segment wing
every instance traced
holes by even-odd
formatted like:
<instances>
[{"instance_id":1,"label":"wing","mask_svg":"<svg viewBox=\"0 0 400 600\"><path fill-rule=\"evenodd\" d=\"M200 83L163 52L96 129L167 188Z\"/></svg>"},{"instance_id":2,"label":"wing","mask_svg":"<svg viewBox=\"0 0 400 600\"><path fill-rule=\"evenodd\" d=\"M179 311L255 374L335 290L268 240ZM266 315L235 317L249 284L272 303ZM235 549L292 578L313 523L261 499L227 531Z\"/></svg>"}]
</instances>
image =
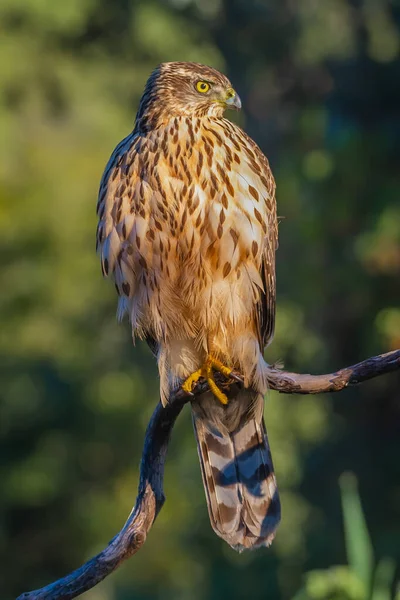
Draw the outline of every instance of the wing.
<instances>
[{"instance_id":1,"label":"wing","mask_svg":"<svg viewBox=\"0 0 400 600\"><path fill-rule=\"evenodd\" d=\"M116 147L107 165L101 182L97 209L99 220L97 232L97 247L100 254L103 275L113 277L119 297L117 314L119 319L128 312L134 335L147 339L152 352L156 351L155 343L151 339L159 339L162 335L164 324L162 313L163 307L171 301L168 286L160 287L157 277L164 268L169 278L174 274L174 247L170 240L167 225L167 217L171 216L168 210L168 198L164 188L165 181L169 182L170 170L163 164L162 178L160 174L160 141L158 135L133 132Z\"/></svg>"},{"instance_id":2,"label":"wing","mask_svg":"<svg viewBox=\"0 0 400 600\"><path fill-rule=\"evenodd\" d=\"M115 149L107 164L101 180L96 211L99 219L96 238L96 250L100 253L103 275L107 276L114 272L115 263L121 249L121 240L117 233L117 228L131 209L131 203L128 197L129 206L122 206L126 195L129 165L132 161L132 154L131 150L134 139L132 134L122 140ZM125 207L124 216L122 213Z\"/></svg>"},{"instance_id":3,"label":"wing","mask_svg":"<svg viewBox=\"0 0 400 600\"><path fill-rule=\"evenodd\" d=\"M120 319L128 308L129 300L132 296L136 285L137 266L141 256L136 243L132 243L132 237L141 220L146 216L140 192L140 171L142 166L139 160L140 138L134 134L130 134L118 144L108 162L101 180L97 206L98 222L96 241L96 248L100 255L102 271L104 276L113 276L119 297L118 314Z\"/></svg>"},{"instance_id":4,"label":"wing","mask_svg":"<svg viewBox=\"0 0 400 600\"><path fill-rule=\"evenodd\" d=\"M278 228L276 208L276 199L275 195L276 185L267 159L255 142L245 133L245 132L241 132L249 145L255 156L255 164L253 168L258 172L262 173L261 179L268 193L268 197L265 200L266 216L264 226L265 236L265 244L262 259L260 273L264 288L261 294L260 302L257 304L255 317L258 329L258 335L261 349L265 348L272 340L274 334L276 306L276 286L275 263L275 254L278 247Z\"/></svg>"},{"instance_id":5,"label":"wing","mask_svg":"<svg viewBox=\"0 0 400 600\"><path fill-rule=\"evenodd\" d=\"M277 247L276 235L272 232L267 235L268 243L263 255L261 271L261 277L263 282L264 290L261 296L261 300L257 307L257 318L259 330L259 336L261 348L265 348L273 339L275 324L276 302L276 286L275 263L275 251Z\"/></svg>"}]
</instances>

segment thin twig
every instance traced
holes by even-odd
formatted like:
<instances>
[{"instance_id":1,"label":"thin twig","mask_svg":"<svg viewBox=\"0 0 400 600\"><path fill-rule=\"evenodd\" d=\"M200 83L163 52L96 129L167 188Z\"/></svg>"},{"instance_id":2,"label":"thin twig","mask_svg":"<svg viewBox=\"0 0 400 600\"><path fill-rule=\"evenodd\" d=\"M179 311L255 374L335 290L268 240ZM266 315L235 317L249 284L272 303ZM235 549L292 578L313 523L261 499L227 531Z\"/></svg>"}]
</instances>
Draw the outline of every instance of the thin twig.
<instances>
[{"instance_id":1,"label":"thin twig","mask_svg":"<svg viewBox=\"0 0 400 600\"><path fill-rule=\"evenodd\" d=\"M184 405L192 398L180 390L173 395L170 403L165 407L158 403L147 427L140 469L140 479L137 499L134 507L121 531L113 538L105 549L72 573L43 588L20 595L17 600L70 600L89 590L111 573L125 560L137 552L146 540L147 534L165 501L163 486L164 468L170 435L174 424ZM269 371L268 380L271 389L284 393L310 394L339 391L350 385L355 385L363 381L400 369L400 349L388 353L370 358L357 364L326 375L312 375L291 373L271 367ZM207 382L200 379L192 393L196 396L208 390ZM233 381L231 385L238 385L237 381Z\"/></svg>"}]
</instances>

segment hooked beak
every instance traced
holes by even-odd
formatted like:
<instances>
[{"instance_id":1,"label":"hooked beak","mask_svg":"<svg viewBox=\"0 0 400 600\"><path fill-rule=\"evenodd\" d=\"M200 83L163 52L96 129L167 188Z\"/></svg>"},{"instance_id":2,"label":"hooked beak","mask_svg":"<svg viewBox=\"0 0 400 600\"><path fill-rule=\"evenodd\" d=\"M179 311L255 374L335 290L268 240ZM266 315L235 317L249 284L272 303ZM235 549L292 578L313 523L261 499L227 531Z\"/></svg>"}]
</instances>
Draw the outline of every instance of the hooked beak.
<instances>
[{"instance_id":1,"label":"hooked beak","mask_svg":"<svg viewBox=\"0 0 400 600\"><path fill-rule=\"evenodd\" d=\"M231 108L236 110L240 110L242 106L240 98L233 88L229 88L227 91L227 96L225 102L227 108Z\"/></svg>"}]
</instances>

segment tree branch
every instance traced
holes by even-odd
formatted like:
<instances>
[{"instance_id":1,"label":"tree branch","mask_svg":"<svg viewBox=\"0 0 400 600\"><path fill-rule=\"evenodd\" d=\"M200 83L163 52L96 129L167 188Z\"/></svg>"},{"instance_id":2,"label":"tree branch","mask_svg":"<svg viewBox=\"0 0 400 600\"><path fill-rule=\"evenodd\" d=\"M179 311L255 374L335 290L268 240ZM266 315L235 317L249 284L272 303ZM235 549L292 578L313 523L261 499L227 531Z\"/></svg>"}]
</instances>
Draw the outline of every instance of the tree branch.
<instances>
[{"instance_id":1,"label":"tree branch","mask_svg":"<svg viewBox=\"0 0 400 600\"><path fill-rule=\"evenodd\" d=\"M281 393L312 394L342 391L345 387L357 385L362 382L393 371L400 369L400 349L367 359L361 362L333 373L322 375L315 375L291 373L271 367L268 377L270 388Z\"/></svg>"},{"instance_id":2,"label":"tree branch","mask_svg":"<svg viewBox=\"0 0 400 600\"><path fill-rule=\"evenodd\" d=\"M165 407L158 403L147 427L140 469L140 477L138 493L135 505L124 526L103 551L72 573L43 588L20 595L17 600L70 600L89 590L111 573L125 560L137 552L146 540L147 534L164 503L163 480L166 455L171 432L174 424L184 405L192 398L180 390L173 395L169 404ZM357 364L326 375L295 374L271 367L269 371L268 380L271 389L284 393L310 394L339 391L350 385L355 385L363 381L400 369L400 349L388 353L370 358ZM200 380L193 391L194 397L208 390L208 385L204 380ZM220 377L215 377L221 385L230 387L238 385L237 381L228 382Z\"/></svg>"}]
</instances>

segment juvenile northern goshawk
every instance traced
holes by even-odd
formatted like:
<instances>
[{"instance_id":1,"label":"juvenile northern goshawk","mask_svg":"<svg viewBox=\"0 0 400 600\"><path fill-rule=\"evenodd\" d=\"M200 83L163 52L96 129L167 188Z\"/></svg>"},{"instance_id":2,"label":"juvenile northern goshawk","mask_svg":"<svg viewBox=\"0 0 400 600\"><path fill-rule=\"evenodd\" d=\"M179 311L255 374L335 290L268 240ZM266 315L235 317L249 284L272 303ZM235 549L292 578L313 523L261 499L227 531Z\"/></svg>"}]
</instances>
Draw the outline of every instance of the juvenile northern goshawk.
<instances>
[{"instance_id":1,"label":"juvenile northern goshawk","mask_svg":"<svg viewBox=\"0 0 400 600\"><path fill-rule=\"evenodd\" d=\"M226 108L241 108L240 99L225 76L212 68L194 63L163 63L151 74L142 96L133 131L115 149L104 172L99 193L97 242L104 274L113 276L119 296L118 315L128 313L134 334L147 339L158 359L162 403L167 403L171 392L181 386L188 392L200 377L207 378L211 391L192 399L193 419L211 523L217 534L238 550L271 543L280 518L280 505L263 418L263 401L267 386L267 366L263 358L263 349L272 340L275 317L275 253L277 246L277 222L274 180L267 160L257 145L237 126L223 117ZM233 368L244 375L244 387L228 397L215 383L214 372L219 371L228 376Z\"/></svg>"}]
</instances>

